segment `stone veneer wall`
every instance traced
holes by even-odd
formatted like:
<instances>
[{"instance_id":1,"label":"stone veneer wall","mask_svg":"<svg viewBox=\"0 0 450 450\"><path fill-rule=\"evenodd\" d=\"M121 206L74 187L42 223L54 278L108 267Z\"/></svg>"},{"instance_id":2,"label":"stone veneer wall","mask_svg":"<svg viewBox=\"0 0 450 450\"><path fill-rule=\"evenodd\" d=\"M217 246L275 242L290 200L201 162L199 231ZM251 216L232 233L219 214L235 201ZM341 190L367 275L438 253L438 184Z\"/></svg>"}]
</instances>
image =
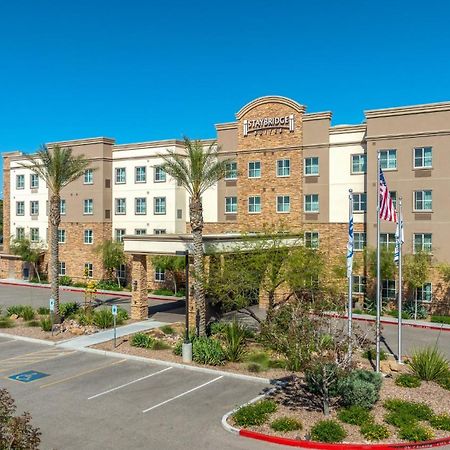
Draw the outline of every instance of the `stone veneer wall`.
<instances>
[{"instance_id":1,"label":"stone veneer wall","mask_svg":"<svg viewBox=\"0 0 450 450\"><path fill-rule=\"evenodd\" d=\"M5 253L9 253L10 247L10 241L11 237L10 230L10 209L11 205L10 190L10 156L4 156L3 159L3 250Z\"/></svg>"}]
</instances>

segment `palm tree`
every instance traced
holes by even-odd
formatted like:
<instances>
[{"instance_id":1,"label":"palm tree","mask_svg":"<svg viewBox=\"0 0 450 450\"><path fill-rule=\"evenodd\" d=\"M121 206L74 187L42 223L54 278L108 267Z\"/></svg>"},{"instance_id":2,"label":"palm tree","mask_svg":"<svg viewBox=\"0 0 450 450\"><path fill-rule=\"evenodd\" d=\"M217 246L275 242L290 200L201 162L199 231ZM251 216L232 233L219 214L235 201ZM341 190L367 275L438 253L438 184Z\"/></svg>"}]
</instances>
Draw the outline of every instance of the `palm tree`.
<instances>
[{"instance_id":1,"label":"palm tree","mask_svg":"<svg viewBox=\"0 0 450 450\"><path fill-rule=\"evenodd\" d=\"M170 150L166 153L159 155L164 161L161 167L164 171L175 179L179 184L185 188L190 197L189 208L191 233L192 231L194 249L193 253L194 259L194 300L200 316L198 334L203 337L206 333L206 309L204 285L204 272L203 229L204 225L203 216L202 196L206 190L214 185L225 176L228 159L219 160L215 142L205 149L201 141L197 140L192 141L188 138L184 138L185 154L179 154L174 150Z\"/></svg>"},{"instance_id":2,"label":"palm tree","mask_svg":"<svg viewBox=\"0 0 450 450\"><path fill-rule=\"evenodd\" d=\"M50 196L49 211L50 251L50 261L51 291L52 297L55 301L55 321L60 321L59 308L59 286L58 265L59 261L58 230L61 221L60 212L60 194L62 189L69 184L82 176L89 164L84 155L73 156L71 148L62 148L57 145L53 146L50 151L45 145L34 155L25 156L29 163L20 164L24 167L29 169L45 181L48 187Z\"/></svg>"}]
</instances>

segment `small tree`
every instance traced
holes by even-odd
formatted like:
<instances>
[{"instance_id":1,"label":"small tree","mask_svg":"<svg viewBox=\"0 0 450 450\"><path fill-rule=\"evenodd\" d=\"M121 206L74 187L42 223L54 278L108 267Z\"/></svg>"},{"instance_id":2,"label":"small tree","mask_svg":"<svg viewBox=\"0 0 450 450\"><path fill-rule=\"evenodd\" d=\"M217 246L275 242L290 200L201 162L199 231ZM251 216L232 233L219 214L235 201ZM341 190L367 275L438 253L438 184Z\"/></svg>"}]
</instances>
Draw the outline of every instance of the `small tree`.
<instances>
[{"instance_id":1,"label":"small tree","mask_svg":"<svg viewBox=\"0 0 450 450\"><path fill-rule=\"evenodd\" d=\"M394 250L390 248L382 247L380 250L380 271L381 279L393 279L395 275L396 265L394 259ZM375 279L377 275L377 254L376 249L368 249L366 252L369 272L370 276Z\"/></svg>"},{"instance_id":2,"label":"small tree","mask_svg":"<svg viewBox=\"0 0 450 450\"><path fill-rule=\"evenodd\" d=\"M152 259L152 263L155 268L159 268L169 273L173 283L175 295L177 292L179 283L180 273L185 267L185 258L181 256L154 256Z\"/></svg>"},{"instance_id":3,"label":"small tree","mask_svg":"<svg viewBox=\"0 0 450 450\"><path fill-rule=\"evenodd\" d=\"M102 261L107 274L108 279L113 280L114 276L114 272L116 272L116 279L120 288L120 281L117 270L120 265L125 263L126 257L124 252L122 243L110 240L108 240L103 242L96 247L96 252L101 255Z\"/></svg>"},{"instance_id":4,"label":"small tree","mask_svg":"<svg viewBox=\"0 0 450 450\"><path fill-rule=\"evenodd\" d=\"M40 284L41 281L38 264L44 251L43 248L42 243L33 243L27 238L14 238L12 242L11 249L11 253L15 255L20 256L22 260L31 264Z\"/></svg>"},{"instance_id":5,"label":"small tree","mask_svg":"<svg viewBox=\"0 0 450 450\"><path fill-rule=\"evenodd\" d=\"M423 252L418 252L411 255L406 255L404 259L403 274L404 281L405 281L413 293L416 288L422 287L428 280L431 263L430 260L430 254Z\"/></svg>"}]
</instances>

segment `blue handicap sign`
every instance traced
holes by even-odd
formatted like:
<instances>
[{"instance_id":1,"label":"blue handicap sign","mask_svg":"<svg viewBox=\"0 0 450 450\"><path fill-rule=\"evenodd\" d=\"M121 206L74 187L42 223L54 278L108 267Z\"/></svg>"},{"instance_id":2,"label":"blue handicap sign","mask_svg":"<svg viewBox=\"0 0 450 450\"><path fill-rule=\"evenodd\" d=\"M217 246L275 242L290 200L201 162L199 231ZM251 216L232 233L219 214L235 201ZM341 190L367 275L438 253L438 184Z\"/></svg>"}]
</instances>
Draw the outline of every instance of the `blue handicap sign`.
<instances>
[{"instance_id":1,"label":"blue handicap sign","mask_svg":"<svg viewBox=\"0 0 450 450\"><path fill-rule=\"evenodd\" d=\"M23 372L15 375L9 376L9 379L22 382L30 382L49 376L49 374L47 374L31 370L29 371Z\"/></svg>"},{"instance_id":2,"label":"blue handicap sign","mask_svg":"<svg viewBox=\"0 0 450 450\"><path fill-rule=\"evenodd\" d=\"M118 313L118 309L117 305L113 305L112 308L112 313L115 317Z\"/></svg>"}]
</instances>

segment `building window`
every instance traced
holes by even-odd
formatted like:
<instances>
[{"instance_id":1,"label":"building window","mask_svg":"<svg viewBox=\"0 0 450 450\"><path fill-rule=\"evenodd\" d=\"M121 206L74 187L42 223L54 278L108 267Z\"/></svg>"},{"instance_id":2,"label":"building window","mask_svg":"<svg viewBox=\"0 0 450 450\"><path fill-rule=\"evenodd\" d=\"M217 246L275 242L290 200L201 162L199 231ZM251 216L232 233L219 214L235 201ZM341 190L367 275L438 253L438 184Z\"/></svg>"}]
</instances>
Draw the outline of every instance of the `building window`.
<instances>
[{"instance_id":1,"label":"building window","mask_svg":"<svg viewBox=\"0 0 450 450\"><path fill-rule=\"evenodd\" d=\"M39 228L30 228L30 241L33 242L39 242Z\"/></svg>"},{"instance_id":2,"label":"building window","mask_svg":"<svg viewBox=\"0 0 450 450\"><path fill-rule=\"evenodd\" d=\"M93 213L93 199L85 199L84 201L83 214L88 215L92 215Z\"/></svg>"},{"instance_id":3,"label":"building window","mask_svg":"<svg viewBox=\"0 0 450 450\"><path fill-rule=\"evenodd\" d=\"M228 214L233 214L237 213L237 197L235 196L231 197L225 197L225 213Z\"/></svg>"},{"instance_id":4,"label":"building window","mask_svg":"<svg viewBox=\"0 0 450 450\"><path fill-rule=\"evenodd\" d=\"M30 201L30 215L35 216L37 216L39 213L39 202L37 201Z\"/></svg>"},{"instance_id":5,"label":"building window","mask_svg":"<svg viewBox=\"0 0 450 450\"><path fill-rule=\"evenodd\" d=\"M117 215L121 215L126 214L126 199L124 198L116 198L115 201L115 214Z\"/></svg>"},{"instance_id":6,"label":"building window","mask_svg":"<svg viewBox=\"0 0 450 450\"><path fill-rule=\"evenodd\" d=\"M277 177L286 177L290 176L290 159L285 159L281 160L277 160Z\"/></svg>"},{"instance_id":7,"label":"building window","mask_svg":"<svg viewBox=\"0 0 450 450\"><path fill-rule=\"evenodd\" d=\"M84 171L84 175L83 182L85 184L93 184L93 169L87 169Z\"/></svg>"},{"instance_id":8,"label":"building window","mask_svg":"<svg viewBox=\"0 0 450 450\"><path fill-rule=\"evenodd\" d=\"M432 283L428 282L421 287L415 289L415 298L417 301L426 302L431 302L432 300Z\"/></svg>"},{"instance_id":9,"label":"building window","mask_svg":"<svg viewBox=\"0 0 450 450\"><path fill-rule=\"evenodd\" d=\"M58 261L58 275L61 276L65 276L66 274L66 266L65 262Z\"/></svg>"},{"instance_id":10,"label":"building window","mask_svg":"<svg viewBox=\"0 0 450 450\"><path fill-rule=\"evenodd\" d=\"M259 196L250 196L248 199L248 212L251 213L260 213L261 211L261 197Z\"/></svg>"},{"instance_id":11,"label":"building window","mask_svg":"<svg viewBox=\"0 0 450 450\"><path fill-rule=\"evenodd\" d=\"M426 190L422 191L415 191L414 194L414 210L417 211L432 211L432 191L430 190Z\"/></svg>"},{"instance_id":12,"label":"building window","mask_svg":"<svg viewBox=\"0 0 450 450\"><path fill-rule=\"evenodd\" d=\"M91 229L88 229L84 230L84 244L93 244L93 230Z\"/></svg>"},{"instance_id":13,"label":"building window","mask_svg":"<svg viewBox=\"0 0 450 450\"><path fill-rule=\"evenodd\" d=\"M84 268L84 273L86 277L91 278L93 277L93 264L91 263L85 263Z\"/></svg>"},{"instance_id":14,"label":"building window","mask_svg":"<svg viewBox=\"0 0 450 450\"><path fill-rule=\"evenodd\" d=\"M135 198L135 214L138 215L145 215L146 213L146 198Z\"/></svg>"},{"instance_id":15,"label":"building window","mask_svg":"<svg viewBox=\"0 0 450 450\"><path fill-rule=\"evenodd\" d=\"M145 229L135 229L135 235L145 235L147 234L147 230Z\"/></svg>"},{"instance_id":16,"label":"building window","mask_svg":"<svg viewBox=\"0 0 450 450\"><path fill-rule=\"evenodd\" d=\"M166 182L166 172L160 167L155 167L154 170L154 181L157 182Z\"/></svg>"},{"instance_id":17,"label":"building window","mask_svg":"<svg viewBox=\"0 0 450 450\"><path fill-rule=\"evenodd\" d=\"M355 251L359 251L364 250L364 249L366 246L366 233L364 232L354 232L354 249Z\"/></svg>"},{"instance_id":18,"label":"building window","mask_svg":"<svg viewBox=\"0 0 450 450\"><path fill-rule=\"evenodd\" d=\"M366 212L366 193L353 193L352 198L353 207L353 211L356 213L361 213Z\"/></svg>"},{"instance_id":19,"label":"building window","mask_svg":"<svg viewBox=\"0 0 450 450\"><path fill-rule=\"evenodd\" d=\"M251 178L260 178L261 176L261 162L259 161L250 161L248 164L248 177Z\"/></svg>"},{"instance_id":20,"label":"building window","mask_svg":"<svg viewBox=\"0 0 450 450\"><path fill-rule=\"evenodd\" d=\"M166 229L155 229L154 228L153 233L156 235L166 234Z\"/></svg>"},{"instance_id":21,"label":"building window","mask_svg":"<svg viewBox=\"0 0 450 450\"><path fill-rule=\"evenodd\" d=\"M21 174L23 175L16 175L16 189L24 189L25 187L25 175Z\"/></svg>"},{"instance_id":22,"label":"building window","mask_svg":"<svg viewBox=\"0 0 450 450\"><path fill-rule=\"evenodd\" d=\"M116 242L123 242L123 238L126 233L126 230L124 229L115 229L115 238Z\"/></svg>"},{"instance_id":23,"label":"building window","mask_svg":"<svg viewBox=\"0 0 450 450\"><path fill-rule=\"evenodd\" d=\"M277 213L289 213L290 211L290 196L277 196L277 203L276 207L277 209Z\"/></svg>"},{"instance_id":24,"label":"building window","mask_svg":"<svg viewBox=\"0 0 450 450\"><path fill-rule=\"evenodd\" d=\"M397 169L397 150L395 149L391 149L387 150L381 150L380 153L380 163L381 169L386 170L393 170Z\"/></svg>"},{"instance_id":25,"label":"building window","mask_svg":"<svg viewBox=\"0 0 450 450\"><path fill-rule=\"evenodd\" d=\"M120 168L115 168L115 184L125 184L126 182L126 168L122 167L118 167Z\"/></svg>"},{"instance_id":26,"label":"building window","mask_svg":"<svg viewBox=\"0 0 450 450\"><path fill-rule=\"evenodd\" d=\"M158 282L164 282L165 280L165 270L160 268L155 268L155 281Z\"/></svg>"},{"instance_id":27,"label":"building window","mask_svg":"<svg viewBox=\"0 0 450 450\"><path fill-rule=\"evenodd\" d=\"M166 213L166 197L155 197L154 200L154 214L157 215L165 215Z\"/></svg>"},{"instance_id":28,"label":"building window","mask_svg":"<svg viewBox=\"0 0 450 450\"><path fill-rule=\"evenodd\" d=\"M414 253L420 252L424 252L431 253L432 251L432 234L430 233L416 233L413 235L414 247Z\"/></svg>"},{"instance_id":29,"label":"building window","mask_svg":"<svg viewBox=\"0 0 450 450\"><path fill-rule=\"evenodd\" d=\"M120 266L116 268L116 276L121 280L126 280L126 264L121 264Z\"/></svg>"},{"instance_id":30,"label":"building window","mask_svg":"<svg viewBox=\"0 0 450 450\"><path fill-rule=\"evenodd\" d=\"M25 229L23 227L19 227L17 228L16 229L16 238L20 240L25 238Z\"/></svg>"},{"instance_id":31,"label":"building window","mask_svg":"<svg viewBox=\"0 0 450 450\"><path fill-rule=\"evenodd\" d=\"M392 199L393 207L396 208L397 208L397 192L395 191L389 191L390 197Z\"/></svg>"},{"instance_id":32,"label":"building window","mask_svg":"<svg viewBox=\"0 0 450 450\"><path fill-rule=\"evenodd\" d=\"M17 201L16 204L16 215L19 216L24 216L25 212L25 202L23 201Z\"/></svg>"},{"instance_id":33,"label":"building window","mask_svg":"<svg viewBox=\"0 0 450 450\"><path fill-rule=\"evenodd\" d=\"M31 174L30 177L30 188L33 189L38 189L39 187L39 176L36 174Z\"/></svg>"},{"instance_id":34,"label":"building window","mask_svg":"<svg viewBox=\"0 0 450 450\"><path fill-rule=\"evenodd\" d=\"M237 162L231 162L226 164L225 175L225 180L236 180L237 178Z\"/></svg>"},{"instance_id":35,"label":"building window","mask_svg":"<svg viewBox=\"0 0 450 450\"><path fill-rule=\"evenodd\" d=\"M355 275L357 276L353 276L353 293L358 294L365 294L366 292L366 277L359 275Z\"/></svg>"},{"instance_id":36,"label":"building window","mask_svg":"<svg viewBox=\"0 0 450 450\"><path fill-rule=\"evenodd\" d=\"M183 210L181 209L177 209L177 219L181 220L183 217Z\"/></svg>"},{"instance_id":37,"label":"building window","mask_svg":"<svg viewBox=\"0 0 450 450\"><path fill-rule=\"evenodd\" d=\"M305 195L305 200L304 207L305 212L310 213L318 213L319 211L319 195L317 194L307 194L309 195Z\"/></svg>"},{"instance_id":38,"label":"building window","mask_svg":"<svg viewBox=\"0 0 450 450\"><path fill-rule=\"evenodd\" d=\"M61 199L60 202L60 215L65 215L66 213L66 201L65 199Z\"/></svg>"},{"instance_id":39,"label":"building window","mask_svg":"<svg viewBox=\"0 0 450 450\"><path fill-rule=\"evenodd\" d=\"M385 247L390 250L396 249L395 248L395 234L393 233L380 233L380 245Z\"/></svg>"},{"instance_id":40,"label":"building window","mask_svg":"<svg viewBox=\"0 0 450 450\"><path fill-rule=\"evenodd\" d=\"M58 229L58 243L66 243L66 230L64 229Z\"/></svg>"},{"instance_id":41,"label":"building window","mask_svg":"<svg viewBox=\"0 0 450 450\"><path fill-rule=\"evenodd\" d=\"M135 167L135 182L138 183L145 183L146 181L146 168L145 166Z\"/></svg>"},{"instance_id":42,"label":"building window","mask_svg":"<svg viewBox=\"0 0 450 450\"><path fill-rule=\"evenodd\" d=\"M304 243L305 247L309 248L316 249L319 247L319 233L317 232L305 232L304 235Z\"/></svg>"},{"instance_id":43,"label":"building window","mask_svg":"<svg viewBox=\"0 0 450 450\"><path fill-rule=\"evenodd\" d=\"M395 299L396 293L396 284L395 280L382 280L382 299Z\"/></svg>"},{"instance_id":44,"label":"building window","mask_svg":"<svg viewBox=\"0 0 450 450\"><path fill-rule=\"evenodd\" d=\"M319 175L319 158L317 157L308 157L310 158L305 158L304 172L305 176L315 176Z\"/></svg>"},{"instance_id":45,"label":"building window","mask_svg":"<svg viewBox=\"0 0 450 450\"><path fill-rule=\"evenodd\" d=\"M366 168L367 158L365 154L354 154L356 155L351 155L351 173L354 174L362 174L366 173Z\"/></svg>"},{"instance_id":46,"label":"building window","mask_svg":"<svg viewBox=\"0 0 450 450\"><path fill-rule=\"evenodd\" d=\"M419 147L414 149L414 169L432 168L432 147Z\"/></svg>"}]
</instances>

